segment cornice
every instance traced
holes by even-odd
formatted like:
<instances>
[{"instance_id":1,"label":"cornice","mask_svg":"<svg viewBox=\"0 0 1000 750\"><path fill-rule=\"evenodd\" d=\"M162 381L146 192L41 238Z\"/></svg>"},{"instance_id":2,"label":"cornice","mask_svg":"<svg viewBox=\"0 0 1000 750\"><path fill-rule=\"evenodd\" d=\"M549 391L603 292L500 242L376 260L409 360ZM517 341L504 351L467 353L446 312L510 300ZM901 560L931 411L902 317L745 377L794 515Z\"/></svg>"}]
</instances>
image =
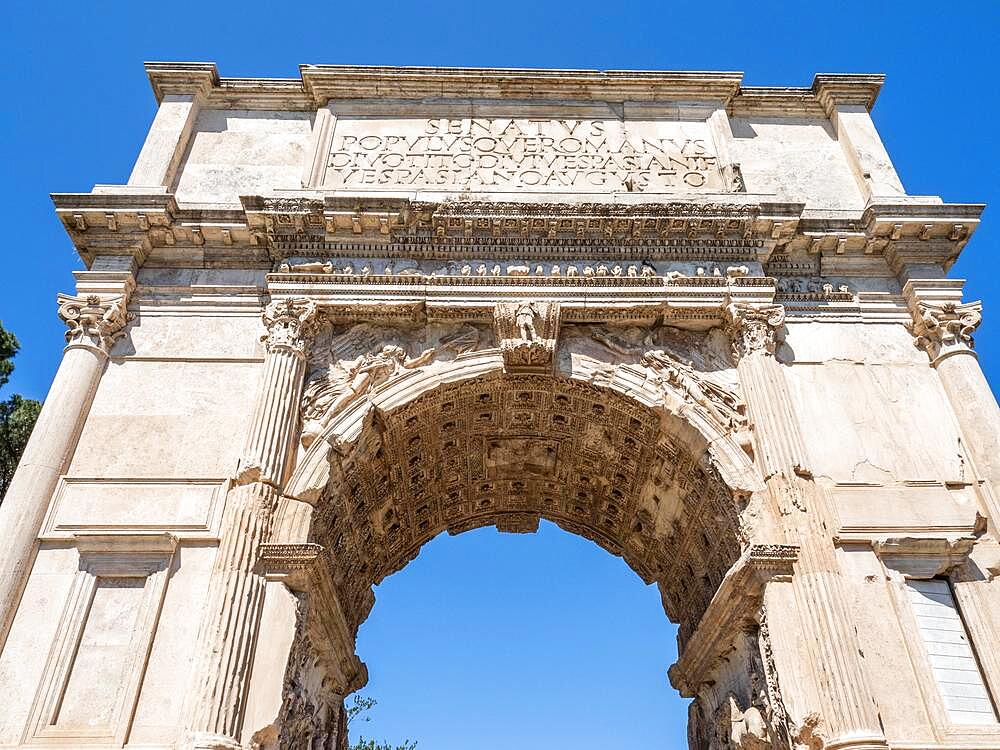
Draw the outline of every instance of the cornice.
<instances>
[{"instance_id":1,"label":"cornice","mask_svg":"<svg viewBox=\"0 0 1000 750\"><path fill-rule=\"evenodd\" d=\"M819 73L815 75L811 90L829 117L838 106L850 105L861 106L870 111L874 105L885 79L884 74L851 74Z\"/></svg>"},{"instance_id":2,"label":"cornice","mask_svg":"<svg viewBox=\"0 0 1000 750\"><path fill-rule=\"evenodd\" d=\"M821 258L824 275L839 275L827 269L860 269L876 262L898 274L908 265L936 265L948 270L978 225L983 205L917 202L874 204L861 211L816 215L801 204L773 202L748 194L719 195L711 199L649 203L594 202L589 203L446 200L440 202L402 198L347 196L305 191L291 196L243 196L242 206L183 207L167 192L104 185L94 193L52 194L58 216L88 267L100 256L131 256L139 266L154 251L180 265L207 263L229 266L273 263L288 257L402 257L449 260L461 257L488 257L500 261L523 259L543 261L578 257L631 263L642 259L669 260L769 261L775 253Z\"/></svg>"},{"instance_id":3,"label":"cornice","mask_svg":"<svg viewBox=\"0 0 1000 750\"><path fill-rule=\"evenodd\" d=\"M883 75L817 74L811 87L743 87L743 73L726 71L656 71L411 67L301 64L299 78L221 78L214 63L150 62L145 67L158 101L168 94L204 95L210 105L258 108L310 109L324 106L331 100L382 98L419 100L430 99L585 100L629 102L676 101L703 101L720 105L737 114L760 114L820 116L827 115L839 104L861 104L871 109L883 81Z\"/></svg>"},{"instance_id":4,"label":"cornice","mask_svg":"<svg viewBox=\"0 0 1000 750\"><path fill-rule=\"evenodd\" d=\"M163 100L166 95L207 95L213 88L220 86L220 79L215 62L189 62L181 64L166 62L145 62L145 69L158 102Z\"/></svg>"}]
</instances>

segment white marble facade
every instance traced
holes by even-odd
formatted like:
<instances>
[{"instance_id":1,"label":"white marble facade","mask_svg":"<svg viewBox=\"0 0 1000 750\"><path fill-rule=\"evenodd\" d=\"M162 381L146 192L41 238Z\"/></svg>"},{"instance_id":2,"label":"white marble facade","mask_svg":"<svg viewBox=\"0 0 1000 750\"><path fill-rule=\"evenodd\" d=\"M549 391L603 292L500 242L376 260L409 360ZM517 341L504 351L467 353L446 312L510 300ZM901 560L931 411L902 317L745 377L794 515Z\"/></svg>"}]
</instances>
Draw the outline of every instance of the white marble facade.
<instances>
[{"instance_id":1,"label":"white marble facade","mask_svg":"<svg viewBox=\"0 0 1000 750\"><path fill-rule=\"evenodd\" d=\"M982 309L947 272L976 228L983 207L906 194L869 116L883 79L876 75L817 75L811 88L746 88L740 74L303 66L298 80L226 79L211 64L147 64L159 108L127 185L98 185L88 194L54 194L55 209L88 268L58 301L69 343L42 415L0 512L0 747L344 748L343 699L367 679L353 641L373 602L371 586L402 567L436 534L493 525L505 532L531 532L543 517L616 553L662 595L666 615L679 624L679 658L669 678L690 704L691 750L730 748L1000 748L1000 544L1000 414L972 348Z\"/></svg>"}]
</instances>

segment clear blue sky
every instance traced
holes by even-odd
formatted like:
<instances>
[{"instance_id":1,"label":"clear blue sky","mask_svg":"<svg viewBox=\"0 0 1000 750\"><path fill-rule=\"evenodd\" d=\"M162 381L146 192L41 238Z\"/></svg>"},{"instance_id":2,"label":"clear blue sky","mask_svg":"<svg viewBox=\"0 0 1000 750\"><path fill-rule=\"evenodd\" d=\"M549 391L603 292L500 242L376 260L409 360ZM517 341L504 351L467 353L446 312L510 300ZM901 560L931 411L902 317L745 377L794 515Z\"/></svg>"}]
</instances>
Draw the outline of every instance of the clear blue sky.
<instances>
[{"instance_id":1,"label":"clear blue sky","mask_svg":"<svg viewBox=\"0 0 1000 750\"><path fill-rule=\"evenodd\" d=\"M994 2L648 2L422 2L232 3L203 0L197 3L20 2L7 4L0 54L5 111L0 126L6 178L0 183L6 227L0 319L20 337L23 346L9 390L43 398L61 356L63 326L56 317L55 294L74 288L70 272L80 265L54 214L47 193L89 190L94 183L124 183L156 106L141 66L144 60L214 60L227 76L295 76L298 63L340 63L531 67L743 70L747 85L809 85L814 72L886 72L888 80L873 115L909 193L941 195L947 201L992 203L998 194L997 82L994 56L1000 36L1000 3ZM537 536L500 535L484 530L433 541L414 563L378 588L376 609L360 633L359 650L372 672L368 692L381 702L365 732L382 739L416 738L424 750L683 747L686 706L666 683L665 670L674 658L674 629L665 621L655 588L645 588L618 558L545 524ZM987 303L977 345L988 376L1000 383L1000 283L994 258L1000 223L991 209L952 275L969 278L968 296Z\"/></svg>"}]
</instances>

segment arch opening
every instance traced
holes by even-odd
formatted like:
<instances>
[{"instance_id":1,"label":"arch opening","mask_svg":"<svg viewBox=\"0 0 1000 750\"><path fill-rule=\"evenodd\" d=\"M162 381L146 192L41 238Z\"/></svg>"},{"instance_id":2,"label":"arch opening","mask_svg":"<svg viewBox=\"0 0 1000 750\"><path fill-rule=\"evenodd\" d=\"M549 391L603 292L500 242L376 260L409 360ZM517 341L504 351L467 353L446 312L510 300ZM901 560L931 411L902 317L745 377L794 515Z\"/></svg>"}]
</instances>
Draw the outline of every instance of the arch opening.
<instances>
[{"instance_id":1,"label":"arch opening","mask_svg":"<svg viewBox=\"0 0 1000 750\"><path fill-rule=\"evenodd\" d=\"M377 699L370 723L352 724L351 735L398 743L408 738L430 747L600 747L630 745L639 748L684 745L687 703L664 678L664 668L676 655L676 626L666 621L655 588L645 586L619 558L611 556L594 544L543 520L536 534L510 535L485 526L456 536L440 535L424 546L418 558L377 586L375 607L357 635L358 654L369 664L370 680L359 694ZM614 723L592 721L596 716L617 716ZM457 719L441 722L442 715Z\"/></svg>"},{"instance_id":2,"label":"arch opening","mask_svg":"<svg viewBox=\"0 0 1000 750\"><path fill-rule=\"evenodd\" d=\"M314 664L324 675L303 705L337 705L367 682L367 670L354 653L358 631L374 605L373 587L407 565L427 542L444 532L453 535L488 526L512 533L532 533L546 520L619 556L647 584L655 584L668 619L678 624L678 653L683 653L723 582L746 563L763 483L753 463L742 405L735 389L727 345L717 330L695 335L666 328L653 332L623 327L566 325L550 372L524 372L507 366L500 349L492 348L488 331L443 326L375 334L367 326L336 330L320 361L345 363L347 355L337 353L347 340L364 340L357 350L386 352L385 340L400 342L390 377L369 380L366 392L344 399L345 375L359 371L378 357L359 355L338 372L324 364L311 379L314 396L336 377L337 389L327 391L337 414L315 427L304 407L309 438L288 485L272 539L285 545L310 547L322 572L309 586L289 585L299 593L298 626L286 672L301 684L315 679ZM739 635L732 688L747 682L745 675L753 672L754 635ZM307 722L310 712L296 709L287 684L283 726ZM442 341L473 345L442 356ZM741 686L739 705L749 705L753 696ZM684 346L702 361L677 353ZM715 369L731 379L720 386Z\"/></svg>"},{"instance_id":3,"label":"arch opening","mask_svg":"<svg viewBox=\"0 0 1000 750\"><path fill-rule=\"evenodd\" d=\"M541 375L506 375L495 373L436 388L391 411L375 412L357 439L342 447L323 495L313 511L309 540L328 549L335 567L334 581L347 619L355 631L374 604L370 588L417 556L421 546L441 532L453 534L488 525L509 532L534 532L541 517L622 557L643 581L659 585L667 615L681 626L680 641L689 637L725 573L741 554L741 513L745 500L726 485L707 453L697 455L669 429L661 413L622 394L584 382Z\"/></svg>"}]
</instances>

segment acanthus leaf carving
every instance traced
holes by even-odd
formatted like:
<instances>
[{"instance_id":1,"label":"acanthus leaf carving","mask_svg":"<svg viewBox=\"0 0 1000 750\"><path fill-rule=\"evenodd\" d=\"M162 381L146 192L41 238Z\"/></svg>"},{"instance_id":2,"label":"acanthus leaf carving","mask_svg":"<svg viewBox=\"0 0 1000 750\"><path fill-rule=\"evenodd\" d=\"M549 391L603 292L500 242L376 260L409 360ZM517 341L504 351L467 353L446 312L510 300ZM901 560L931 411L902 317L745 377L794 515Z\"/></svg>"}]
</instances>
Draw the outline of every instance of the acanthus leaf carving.
<instances>
[{"instance_id":1,"label":"acanthus leaf carving","mask_svg":"<svg viewBox=\"0 0 1000 750\"><path fill-rule=\"evenodd\" d=\"M732 340L733 356L738 360L744 357L759 353L765 356L773 356L779 340L778 334L785 321L785 310L782 304L756 304L744 302L732 302L725 308L726 328Z\"/></svg>"},{"instance_id":2,"label":"acanthus leaf carving","mask_svg":"<svg viewBox=\"0 0 1000 750\"><path fill-rule=\"evenodd\" d=\"M300 356L304 356L317 324L317 305L313 300L305 298L287 298L273 301L266 306L261 317L268 332L261 337L268 352L287 351Z\"/></svg>"},{"instance_id":3,"label":"acanthus leaf carving","mask_svg":"<svg viewBox=\"0 0 1000 750\"><path fill-rule=\"evenodd\" d=\"M58 314L68 327L65 337L69 345L87 345L95 347L106 353L110 351L116 341L124 335L124 327L135 315L126 311L127 297L123 294L108 296L93 294L85 296L78 296L59 294L57 300L59 305Z\"/></svg>"},{"instance_id":4,"label":"acanthus leaf carving","mask_svg":"<svg viewBox=\"0 0 1000 750\"><path fill-rule=\"evenodd\" d=\"M974 347L973 334L982 321L982 303L978 301L961 304L952 302L937 304L918 302L918 316L913 325L913 331L916 335L915 345L926 350L933 361L955 353L972 351Z\"/></svg>"}]
</instances>

